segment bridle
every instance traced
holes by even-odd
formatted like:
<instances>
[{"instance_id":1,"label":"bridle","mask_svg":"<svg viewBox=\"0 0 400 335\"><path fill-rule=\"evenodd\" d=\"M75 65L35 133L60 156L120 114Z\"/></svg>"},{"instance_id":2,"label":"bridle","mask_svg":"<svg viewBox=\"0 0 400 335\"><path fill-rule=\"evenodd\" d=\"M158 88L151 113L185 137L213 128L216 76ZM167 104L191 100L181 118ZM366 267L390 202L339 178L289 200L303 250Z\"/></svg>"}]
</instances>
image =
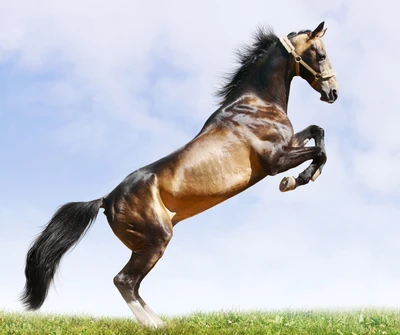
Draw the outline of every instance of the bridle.
<instances>
[{"instance_id":1,"label":"bridle","mask_svg":"<svg viewBox=\"0 0 400 335\"><path fill-rule=\"evenodd\" d=\"M336 75L335 71L331 70L329 70L321 72L317 72L306 63L302 58L302 57L297 54L293 45L290 41L286 36L284 36L279 38L280 41L284 47L288 52L289 53L293 55L296 66L296 75L300 77L300 64L310 72L314 77L314 79L311 85L314 88L318 81L322 79L328 79L335 76Z\"/></svg>"}]
</instances>

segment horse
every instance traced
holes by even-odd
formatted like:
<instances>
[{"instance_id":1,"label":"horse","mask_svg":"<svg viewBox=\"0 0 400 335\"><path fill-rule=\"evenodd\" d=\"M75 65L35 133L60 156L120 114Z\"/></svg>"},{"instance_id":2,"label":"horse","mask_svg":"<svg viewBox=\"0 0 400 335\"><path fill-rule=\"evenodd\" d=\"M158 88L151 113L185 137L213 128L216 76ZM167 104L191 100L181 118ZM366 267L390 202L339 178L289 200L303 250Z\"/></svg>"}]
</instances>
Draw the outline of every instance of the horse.
<instances>
[{"instance_id":1,"label":"horse","mask_svg":"<svg viewBox=\"0 0 400 335\"><path fill-rule=\"evenodd\" d=\"M87 202L70 202L60 207L43 230L33 242L27 254L25 271L26 283L20 299L28 310L38 310L44 303L51 283L63 255L78 243L94 222L100 209L104 209L104 213L113 232L131 252L130 260L114 278L115 285L140 324L149 327L162 327L164 323L139 295L139 287L142 281L162 256L173 235L173 228L178 222L198 214L238 194L265 178L289 170L311 159L310 165L296 177L284 177L279 186L281 192L291 191L314 180L320 175L327 158L324 141L324 131L320 126L312 125L295 134L287 113L291 81L296 76L303 78L320 94L320 100L329 103L335 102L338 96L338 87L335 73L328 58L322 38L326 32L323 21L315 30L304 30L278 38L271 29L258 29L253 44L239 53L239 67L226 81L217 93L221 100L219 108L208 118L201 130L190 142L169 155L131 173L106 196ZM314 146L305 146L310 139L314 139Z\"/></svg>"}]
</instances>

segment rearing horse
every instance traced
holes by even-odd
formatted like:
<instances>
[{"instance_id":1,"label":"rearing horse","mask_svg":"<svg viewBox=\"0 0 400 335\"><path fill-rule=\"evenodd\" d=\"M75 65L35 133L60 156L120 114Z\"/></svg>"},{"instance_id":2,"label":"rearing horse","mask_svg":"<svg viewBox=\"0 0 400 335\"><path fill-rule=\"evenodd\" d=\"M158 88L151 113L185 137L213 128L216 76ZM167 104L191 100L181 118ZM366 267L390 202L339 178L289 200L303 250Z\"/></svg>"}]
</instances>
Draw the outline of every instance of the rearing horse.
<instances>
[{"instance_id":1,"label":"rearing horse","mask_svg":"<svg viewBox=\"0 0 400 335\"><path fill-rule=\"evenodd\" d=\"M94 221L101 207L114 233L132 252L130 260L114 279L114 283L141 325L159 327L164 323L139 296L139 284L159 260L173 235L173 228L178 222L202 212L243 191L269 175L276 175L311 160L311 164L296 178L287 176L281 181L280 190L285 193L318 178L326 159L323 128L313 125L295 134L287 113L290 85L294 76L301 76L321 95L321 100L332 104L338 97L337 82L321 38L326 32L323 21L314 31L306 30L279 38L272 33L259 30L253 45L240 55L240 67L219 92L222 102L220 108L212 114L196 137L181 148L169 155L130 174L108 195L93 201L67 203L56 212L46 227L33 243L27 255L25 272L26 284L21 298L28 309L35 310L41 307L47 295L49 287L63 255L80 240ZM315 146L304 146L310 138L315 140Z\"/></svg>"}]
</instances>

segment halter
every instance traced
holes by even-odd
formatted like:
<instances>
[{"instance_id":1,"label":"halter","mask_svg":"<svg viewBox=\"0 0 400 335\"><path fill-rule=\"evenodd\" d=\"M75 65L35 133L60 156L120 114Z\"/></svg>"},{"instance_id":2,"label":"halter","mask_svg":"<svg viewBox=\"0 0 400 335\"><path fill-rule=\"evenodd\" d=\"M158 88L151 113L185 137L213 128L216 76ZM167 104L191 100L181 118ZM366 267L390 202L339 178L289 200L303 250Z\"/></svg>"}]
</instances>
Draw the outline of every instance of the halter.
<instances>
[{"instance_id":1,"label":"halter","mask_svg":"<svg viewBox=\"0 0 400 335\"><path fill-rule=\"evenodd\" d=\"M329 70L321 72L317 72L308 65L302 58L302 57L297 54L293 45L290 41L286 36L284 36L279 38L282 44L288 52L289 53L293 55L296 66L296 75L300 77L300 63L304 67L310 72L311 72L314 77L314 79L311 85L314 88L318 81L322 79L328 79L335 76L336 75L335 71L331 70Z\"/></svg>"}]
</instances>

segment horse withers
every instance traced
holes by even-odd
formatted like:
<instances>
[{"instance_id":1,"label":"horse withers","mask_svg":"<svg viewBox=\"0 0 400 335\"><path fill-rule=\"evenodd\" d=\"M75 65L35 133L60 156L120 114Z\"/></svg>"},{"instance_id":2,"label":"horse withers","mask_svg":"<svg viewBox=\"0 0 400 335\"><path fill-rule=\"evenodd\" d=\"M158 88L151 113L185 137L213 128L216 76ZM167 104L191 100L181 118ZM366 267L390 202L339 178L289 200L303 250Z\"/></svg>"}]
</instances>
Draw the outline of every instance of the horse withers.
<instances>
[{"instance_id":1,"label":"horse withers","mask_svg":"<svg viewBox=\"0 0 400 335\"><path fill-rule=\"evenodd\" d=\"M28 309L35 310L41 307L47 295L49 287L62 256L80 240L94 221L100 208L102 208L114 233L132 252L130 260L114 279L115 284L140 324L152 327L162 326L163 322L139 296L139 284L159 260L172 237L174 224L210 208L245 190L269 175L276 175L311 160L310 165L296 177L284 177L280 185L280 191L290 191L319 177L326 160L323 128L313 125L295 134L287 113L290 86L293 78L299 76L307 81L313 89L319 92L322 101L333 103L338 97L337 81L321 39L326 31L322 22L314 31L305 30L279 38L270 31L259 30L252 45L239 55L240 66L218 93L221 98L221 105L209 118L195 138L173 153L130 174L108 195L93 201L67 203L58 210L32 245L27 255L25 272L26 282L22 299ZM315 146L304 146L311 139L315 139Z\"/></svg>"}]
</instances>

